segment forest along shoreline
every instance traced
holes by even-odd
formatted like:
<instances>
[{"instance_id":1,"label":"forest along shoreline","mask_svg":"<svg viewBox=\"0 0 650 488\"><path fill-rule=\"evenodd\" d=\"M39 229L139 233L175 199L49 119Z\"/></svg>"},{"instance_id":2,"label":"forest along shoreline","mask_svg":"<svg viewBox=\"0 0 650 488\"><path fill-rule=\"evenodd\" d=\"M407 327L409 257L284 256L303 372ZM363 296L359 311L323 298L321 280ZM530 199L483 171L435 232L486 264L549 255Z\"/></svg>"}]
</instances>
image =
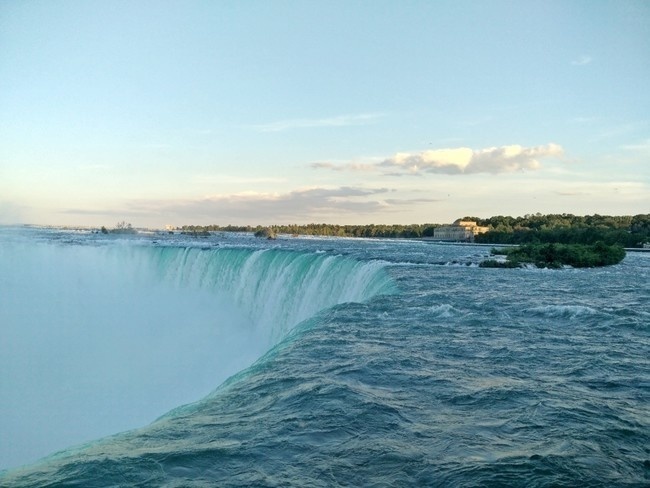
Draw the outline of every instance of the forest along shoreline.
<instances>
[{"instance_id":1,"label":"forest along shoreline","mask_svg":"<svg viewBox=\"0 0 650 488\"><path fill-rule=\"evenodd\" d=\"M499 259L491 259L480 263L484 267L520 267L533 264L538 267L559 268L566 266L577 267L593 267L613 265L622 261L627 251L650 251L650 214L639 214L632 216L618 216L558 214L538 214L520 217L496 216L485 219L474 217L464 217L459 221L469 221L485 230L464 241L438 240L435 235L440 224L382 224L354 225L322 224L253 226L187 225L168 229L169 234L177 232L194 237L208 237L217 232L249 232L260 238L275 239L280 235L303 236L314 236L421 239L429 242L486 246L497 245L492 250L492 255L506 257ZM129 223L119 222L115 228L110 230L103 226L99 232L106 234L138 233Z\"/></svg>"},{"instance_id":2,"label":"forest along shoreline","mask_svg":"<svg viewBox=\"0 0 650 488\"><path fill-rule=\"evenodd\" d=\"M571 214L536 214L520 217L496 216L483 219L469 216L459 219L465 221L474 221L478 226L487 227L488 231L474 236L474 244L523 244L546 243L579 244L594 244L599 241L609 245L617 244L625 248L634 249L642 249L644 244L650 245L650 214L640 214L632 216L615 216L597 215L578 216ZM183 225L171 231L196 236L208 236L214 232L260 232L266 229L274 234L347 237L378 238L415 238L434 240L435 229L448 224L384 224L344 225L320 223L305 224L241 226L233 225Z\"/></svg>"}]
</instances>

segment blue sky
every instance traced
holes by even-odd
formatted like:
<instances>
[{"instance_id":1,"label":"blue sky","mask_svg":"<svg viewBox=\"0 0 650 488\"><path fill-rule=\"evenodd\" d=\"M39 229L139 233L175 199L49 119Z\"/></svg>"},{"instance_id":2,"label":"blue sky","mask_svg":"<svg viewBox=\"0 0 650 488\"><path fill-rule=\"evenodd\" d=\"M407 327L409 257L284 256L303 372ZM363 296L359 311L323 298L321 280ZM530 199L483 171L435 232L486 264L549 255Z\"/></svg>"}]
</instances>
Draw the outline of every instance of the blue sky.
<instances>
[{"instance_id":1,"label":"blue sky","mask_svg":"<svg viewBox=\"0 0 650 488\"><path fill-rule=\"evenodd\" d=\"M627 214L650 213L650 2L644 1L182 1L9 1L0 2L0 224L113 225L122 219L139 226L196 224L351 223L445 223L462 216L521 215L529 213Z\"/></svg>"}]
</instances>

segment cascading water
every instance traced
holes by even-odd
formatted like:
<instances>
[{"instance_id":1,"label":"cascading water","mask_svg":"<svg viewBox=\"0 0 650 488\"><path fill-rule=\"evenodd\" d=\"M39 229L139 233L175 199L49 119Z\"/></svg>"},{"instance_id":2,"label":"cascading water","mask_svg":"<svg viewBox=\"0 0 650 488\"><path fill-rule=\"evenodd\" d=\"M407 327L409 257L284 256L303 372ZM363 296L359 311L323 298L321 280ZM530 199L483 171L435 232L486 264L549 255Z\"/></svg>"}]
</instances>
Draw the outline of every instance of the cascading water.
<instances>
[{"instance_id":1,"label":"cascading water","mask_svg":"<svg viewBox=\"0 0 650 488\"><path fill-rule=\"evenodd\" d=\"M149 260L148 264L160 274L163 280L172 282L181 287L213 290L228 297L240 310L244 311L259 331L273 343L280 339L291 328L321 310L340 303L363 301L388 290L388 278L382 271L384 264L377 262L361 262L339 256L271 249L252 250L248 249L226 249L170 248L160 247L145 250L143 258ZM134 253L140 253L144 248L134 248Z\"/></svg>"},{"instance_id":2,"label":"cascading water","mask_svg":"<svg viewBox=\"0 0 650 488\"><path fill-rule=\"evenodd\" d=\"M379 262L362 262L340 256L272 249L175 247L117 240L109 244L74 245L0 240L0 322L2 326L0 349L0 408L1 468L32 461L55 450L134 427L142 426L174 407L201 399L228 377L253 363L296 325L324 309L340 303L366 300L377 294L390 291L391 283Z\"/></svg>"}]
</instances>

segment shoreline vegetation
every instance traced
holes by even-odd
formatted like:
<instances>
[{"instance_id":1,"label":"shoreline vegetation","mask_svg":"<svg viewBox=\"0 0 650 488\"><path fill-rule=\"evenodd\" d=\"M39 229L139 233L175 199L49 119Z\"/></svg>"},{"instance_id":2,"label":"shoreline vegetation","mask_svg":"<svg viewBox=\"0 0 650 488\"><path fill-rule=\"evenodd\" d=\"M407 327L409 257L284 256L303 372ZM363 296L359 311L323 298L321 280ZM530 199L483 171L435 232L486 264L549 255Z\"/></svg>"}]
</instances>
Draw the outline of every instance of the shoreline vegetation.
<instances>
[{"instance_id":1,"label":"shoreline vegetation","mask_svg":"<svg viewBox=\"0 0 650 488\"><path fill-rule=\"evenodd\" d=\"M514 268L525 267L532 264L539 268L559 269L568 266L575 268L598 267L613 265L620 263L626 255L624 248L618 245L607 245L602 242L598 242L594 245L572 244L557 244L553 243L543 244L527 244L512 248L504 249L492 249L491 254L506 256L506 261L492 259L484 261L478 265L481 267L494 268Z\"/></svg>"},{"instance_id":2,"label":"shoreline vegetation","mask_svg":"<svg viewBox=\"0 0 650 488\"><path fill-rule=\"evenodd\" d=\"M480 226L485 226L489 228L488 232L475 236L475 243L484 244L509 244L513 245L554 243L555 244L574 244L593 245L600 241L608 246L617 245L626 248L642 248L644 243L650 242L650 214L640 214L632 216L609 216L599 215L577 216L570 214L536 214L519 217L497 216L484 219L468 216L461 219L475 221ZM176 232L197 237L208 236L213 232L245 232L258 233L262 237L282 234L295 236L299 235L374 238L433 238L435 229L445 224L401 224L389 225L381 224L355 225L319 224L314 223L302 225L241 226L231 225L186 225L175 228Z\"/></svg>"},{"instance_id":3,"label":"shoreline vegetation","mask_svg":"<svg viewBox=\"0 0 650 488\"><path fill-rule=\"evenodd\" d=\"M505 255L505 259L490 259L480 263L481 267L515 268L530 265L547 268L605 266L619 263L625 256L625 248L644 248L650 244L650 214L639 214L632 216L622 216L555 214L543 215L538 213L521 217L497 216L484 219L469 216L461 219L475 221L480 226L488 227L489 231L475 236L474 243L516 246L509 249L492 249L492 255ZM303 225L240 226L232 225L185 225L167 231L195 237L207 237L216 232L249 232L260 238L275 239L281 234L295 236L326 236L360 238L417 238L434 239L435 228L446 224L345 225L312 223ZM132 234L138 232L129 223L119 222L115 228L109 230L102 226L101 232L105 234Z\"/></svg>"},{"instance_id":4,"label":"shoreline vegetation","mask_svg":"<svg viewBox=\"0 0 650 488\"><path fill-rule=\"evenodd\" d=\"M121 221L123 222L118 222L115 228L109 230L104 226L101 227L100 232L103 234L137 234L138 232L134 227L133 229L132 224Z\"/></svg>"}]
</instances>

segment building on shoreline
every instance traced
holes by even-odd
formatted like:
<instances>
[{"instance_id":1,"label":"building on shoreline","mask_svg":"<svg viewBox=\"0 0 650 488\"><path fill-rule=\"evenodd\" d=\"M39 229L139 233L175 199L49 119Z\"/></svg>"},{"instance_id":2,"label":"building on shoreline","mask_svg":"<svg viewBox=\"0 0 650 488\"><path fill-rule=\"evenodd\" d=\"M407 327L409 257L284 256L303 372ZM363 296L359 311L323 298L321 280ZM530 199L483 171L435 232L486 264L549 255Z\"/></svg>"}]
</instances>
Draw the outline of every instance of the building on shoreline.
<instances>
[{"instance_id":1,"label":"building on shoreline","mask_svg":"<svg viewBox=\"0 0 650 488\"><path fill-rule=\"evenodd\" d=\"M451 225L438 227L434 229L434 240L449 241L474 242L475 235L487 232L490 228L483 226L478 226L476 222L472 221L465 221L458 219Z\"/></svg>"}]
</instances>

